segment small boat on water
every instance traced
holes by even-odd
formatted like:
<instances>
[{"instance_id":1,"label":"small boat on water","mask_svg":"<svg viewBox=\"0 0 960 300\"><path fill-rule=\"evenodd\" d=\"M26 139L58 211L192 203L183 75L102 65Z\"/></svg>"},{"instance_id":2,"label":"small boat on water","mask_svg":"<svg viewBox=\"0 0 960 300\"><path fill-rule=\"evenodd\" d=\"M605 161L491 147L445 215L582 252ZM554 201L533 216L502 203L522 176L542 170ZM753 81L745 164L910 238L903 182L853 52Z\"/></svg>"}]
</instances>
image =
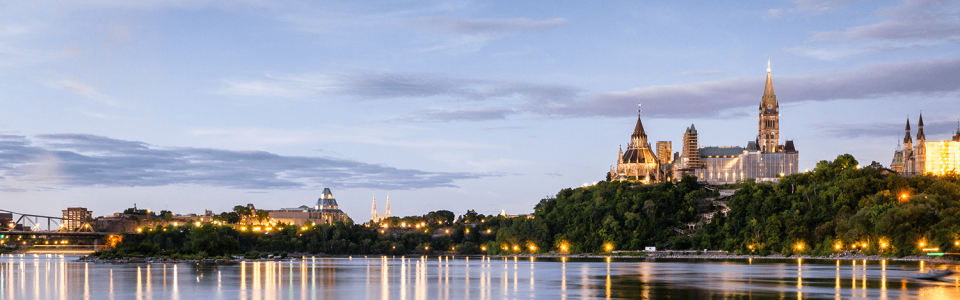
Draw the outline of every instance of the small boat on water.
<instances>
[{"instance_id":1,"label":"small boat on water","mask_svg":"<svg viewBox=\"0 0 960 300\"><path fill-rule=\"evenodd\" d=\"M930 270L932 271L920 273L916 277L917 279L926 280L938 280L944 277L954 274L954 272L950 270Z\"/></svg>"}]
</instances>

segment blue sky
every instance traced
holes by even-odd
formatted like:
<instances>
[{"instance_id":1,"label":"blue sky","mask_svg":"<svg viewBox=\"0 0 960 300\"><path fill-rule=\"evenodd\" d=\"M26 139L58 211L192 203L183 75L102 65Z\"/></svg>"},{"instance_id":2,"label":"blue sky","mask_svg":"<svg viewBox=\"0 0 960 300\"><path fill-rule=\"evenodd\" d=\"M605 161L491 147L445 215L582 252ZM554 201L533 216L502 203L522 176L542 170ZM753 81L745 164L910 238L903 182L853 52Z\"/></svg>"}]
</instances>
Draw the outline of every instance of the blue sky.
<instances>
[{"instance_id":1,"label":"blue sky","mask_svg":"<svg viewBox=\"0 0 960 300\"><path fill-rule=\"evenodd\" d=\"M922 109L928 140L947 139L956 130L960 111L960 1L883 1L817 0L689 3L625 1L621 2L413 1L287 2L259 1L17 1L0 4L0 209L56 215L67 206L83 205L101 216L133 206L187 213L228 210L235 204L252 203L261 208L292 207L315 202L324 187L331 187L341 207L358 222L366 221L374 193L382 205L389 192L394 215L418 215L433 210L528 213L539 200L564 188L602 180L635 125L637 102L642 103L644 125L651 141L673 140L676 152L685 127L696 123L703 146L742 146L757 136L756 107L762 94L767 59L772 61L775 91L781 104L781 138L794 140L801 157L801 170L844 153L854 154L863 164L875 160L888 165L908 115L914 125Z\"/></svg>"}]
</instances>

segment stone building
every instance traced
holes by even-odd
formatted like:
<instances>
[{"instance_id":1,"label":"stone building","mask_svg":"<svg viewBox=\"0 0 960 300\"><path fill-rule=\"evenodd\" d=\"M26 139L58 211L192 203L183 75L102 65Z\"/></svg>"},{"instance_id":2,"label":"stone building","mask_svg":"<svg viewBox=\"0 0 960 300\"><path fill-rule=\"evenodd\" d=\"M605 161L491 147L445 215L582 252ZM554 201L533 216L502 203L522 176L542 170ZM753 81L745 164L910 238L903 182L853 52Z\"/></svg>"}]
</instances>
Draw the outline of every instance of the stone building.
<instances>
[{"instance_id":1,"label":"stone building","mask_svg":"<svg viewBox=\"0 0 960 300\"><path fill-rule=\"evenodd\" d=\"M902 147L898 145L889 168L905 176L915 176L929 173L937 175L941 175L951 172L957 172L960 167L960 123L955 134L950 141L926 141L922 116L921 113L917 125L916 145L911 136L911 130L909 118L906 123Z\"/></svg>"},{"instance_id":2,"label":"stone building","mask_svg":"<svg viewBox=\"0 0 960 300\"><path fill-rule=\"evenodd\" d=\"M371 223L378 223L386 219L391 217L391 207L389 193L386 200L386 210L385 214L378 214L375 196L374 194L373 200L371 216Z\"/></svg>"},{"instance_id":3,"label":"stone building","mask_svg":"<svg viewBox=\"0 0 960 300\"><path fill-rule=\"evenodd\" d=\"M305 205L295 208L284 208L277 210L268 210L271 222L281 222L300 226L310 224L331 224L335 222L341 221L345 222L349 220L348 215L339 209L337 202L329 188L325 188L314 206L310 207Z\"/></svg>"},{"instance_id":4,"label":"stone building","mask_svg":"<svg viewBox=\"0 0 960 300\"><path fill-rule=\"evenodd\" d=\"M758 126L758 133L755 141L749 141L745 147L734 146L720 147L716 146L698 147L698 133L693 124L684 133L684 145L680 163L677 167L679 171L674 173L677 178L688 174L696 176L698 180L710 184L722 184L733 183L748 179L754 179L758 181L778 181L780 177L798 173L799 153L796 149L793 141L789 140L780 145L779 119L780 115L778 100L774 92L771 73L768 62L766 83L759 107Z\"/></svg>"},{"instance_id":5,"label":"stone building","mask_svg":"<svg viewBox=\"0 0 960 300\"><path fill-rule=\"evenodd\" d=\"M642 124L642 118L638 113L638 119L636 125L626 152L621 149L619 150L617 164L615 168L611 167L610 175L613 180L627 180L648 183L659 182L663 180L662 175L661 165L659 161L651 148Z\"/></svg>"}]
</instances>

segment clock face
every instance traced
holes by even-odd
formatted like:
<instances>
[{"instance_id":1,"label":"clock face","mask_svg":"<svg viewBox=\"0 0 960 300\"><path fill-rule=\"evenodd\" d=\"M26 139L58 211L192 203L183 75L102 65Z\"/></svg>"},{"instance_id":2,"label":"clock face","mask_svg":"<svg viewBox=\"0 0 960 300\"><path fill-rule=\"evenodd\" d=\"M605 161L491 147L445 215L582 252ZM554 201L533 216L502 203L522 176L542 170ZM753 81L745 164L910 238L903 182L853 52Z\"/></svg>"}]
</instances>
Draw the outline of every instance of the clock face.
<instances>
[{"instance_id":1,"label":"clock face","mask_svg":"<svg viewBox=\"0 0 960 300\"><path fill-rule=\"evenodd\" d=\"M773 105L769 103L766 105L767 110L768 109L772 109L773 107Z\"/></svg>"}]
</instances>

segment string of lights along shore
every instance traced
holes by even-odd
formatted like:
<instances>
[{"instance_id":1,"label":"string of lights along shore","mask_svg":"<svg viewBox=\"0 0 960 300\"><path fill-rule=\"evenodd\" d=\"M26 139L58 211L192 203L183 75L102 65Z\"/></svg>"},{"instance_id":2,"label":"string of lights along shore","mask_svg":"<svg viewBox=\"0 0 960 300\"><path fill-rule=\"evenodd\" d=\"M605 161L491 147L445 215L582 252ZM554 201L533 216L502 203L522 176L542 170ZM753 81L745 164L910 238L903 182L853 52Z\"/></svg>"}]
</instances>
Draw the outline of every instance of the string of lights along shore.
<instances>
[{"instance_id":1,"label":"string of lights along shore","mask_svg":"<svg viewBox=\"0 0 960 300\"><path fill-rule=\"evenodd\" d=\"M682 152L673 152L671 158L672 146L671 141L658 141L655 153L651 147L642 123L642 115L638 115L638 119L626 151L620 149L616 166L611 166L610 173L611 180L651 183L677 180L687 175L696 176L699 181L711 184L726 184L751 179L762 182L776 181L785 176L798 173L799 155L793 140L786 140L785 144L780 144L780 106L774 91L770 65L768 60L766 82L758 109L758 133L755 140L747 142L745 147L728 147L712 146L700 147L698 140L698 131L693 123L683 133Z\"/></svg>"}]
</instances>

